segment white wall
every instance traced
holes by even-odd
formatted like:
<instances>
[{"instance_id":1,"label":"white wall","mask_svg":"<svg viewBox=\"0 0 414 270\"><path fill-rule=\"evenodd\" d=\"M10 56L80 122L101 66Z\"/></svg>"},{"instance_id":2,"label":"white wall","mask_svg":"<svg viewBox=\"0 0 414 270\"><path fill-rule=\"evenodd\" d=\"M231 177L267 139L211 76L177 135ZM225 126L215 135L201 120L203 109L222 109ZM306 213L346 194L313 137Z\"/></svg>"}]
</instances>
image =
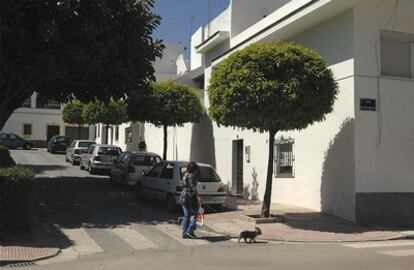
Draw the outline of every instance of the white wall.
<instances>
[{"instance_id":1,"label":"white wall","mask_svg":"<svg viewBox=\"0 0 414 270\"><path fill-rule=\"evenodd\" d=\"M262 0L258 1L244 0L231 0L231 38L237 35L257 22L261 20L274 11L289 2L291 0Z\"/></svg>"},{"instance_id":2,"label":"white wall","mask_svg":"<svg viewBox=\"0 0 414 270\"><path fill-rule=\"evenodd\" d=\"M202 26L191 36L190 49L190 70L194 70L202 66L203 66L203 55L196 52L196 51L195 47L199 45L205 40L204 35L204 26Z\"/></svg>"},{"instance_id":3,"label":"white wall","mask_svg":"<svg viewBox=\"0 0 414 270\"><path fill-rule=\"evenodd\" d=\"M400 1L400 5L397 9L396 20L387 25L392 15L394 1L384 2L375 6L363 5L355 9L355 24L360 25L355 30L355 51L356 91L355 95L356 113L355 132L356 156L356 192L414 192L414 181L412 171L414 156L414 125L413 121L414 109L414 79L409 79L382 77L378 81L377 76L376 45L380 39L379 30L389 30L410 33L414 33L414 16L414 3L410 1ZM377 100L377 112L359 111L359 98L371 98Z\"/></svg>"}]
</instances>

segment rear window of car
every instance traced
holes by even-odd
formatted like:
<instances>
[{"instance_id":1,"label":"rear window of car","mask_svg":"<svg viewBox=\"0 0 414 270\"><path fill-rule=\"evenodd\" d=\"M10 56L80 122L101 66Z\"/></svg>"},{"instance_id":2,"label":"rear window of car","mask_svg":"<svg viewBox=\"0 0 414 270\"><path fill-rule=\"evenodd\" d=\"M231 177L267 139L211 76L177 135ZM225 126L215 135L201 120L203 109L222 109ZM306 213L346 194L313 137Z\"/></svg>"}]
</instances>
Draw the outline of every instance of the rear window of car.
<instances>
[{"instance_id":1,"label":"rear window of car","mask_svg":"<svg viewBox=\"0 0 414 270\"><path fill-rule=\"evenodd\" d=\"M198 182L221 182L221 179L215 171L210 167L200 167L200 181ZM180 169L181 180L186 170L186 166L184 166L180 168Z\"/></svg>"},{"instance_id":2,"label":"rear window of car","mask_svg":"<svg viewBox=\"0 0 414 270\"><path fill-rule=\"evenodd\" d=\"M98 150L97 154L100 155L104 155L117 156L122 153L120 148L112 147L100 147Z\"/></svg>"},{"instance_id":3,"label":"rear window of car","mask_svg":"<svg viewBox=\"0 0 414 270\"><path fill-rule=\"evenodd\" d=\"M70 138L66 137L56 137L56 141L59 142L66 142L70 141Z\"/></svg>"},{"instance_id":4,"label":"rear window of car","mask_svg":"<svg viewBox=\"0 0 414 270\"><path fill-rule=\"evenodd\" d=\"M134 165L141 166L151 166L156 164L160 162L161 161L160 158L159 158L155 156L151 156L137 155L134 160Z\"/></svg>"},{"instance_id":5,"label":"rear window of car","mask_svg":"<svg viewBox=\"0 0 414 270\"><path fill-rule=\"evenodd\" d=\"M81 147L88 148L93 144L95 143L92 142L79 142L78 147Z\"/></svg>"}]
</instances>

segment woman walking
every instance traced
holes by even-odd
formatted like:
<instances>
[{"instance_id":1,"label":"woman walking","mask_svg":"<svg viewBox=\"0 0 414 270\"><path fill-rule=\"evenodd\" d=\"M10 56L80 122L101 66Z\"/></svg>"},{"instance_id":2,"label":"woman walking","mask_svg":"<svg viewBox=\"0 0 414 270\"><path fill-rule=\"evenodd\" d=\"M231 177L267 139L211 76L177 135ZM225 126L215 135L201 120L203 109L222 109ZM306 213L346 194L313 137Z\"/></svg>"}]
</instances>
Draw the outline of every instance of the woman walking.
<instances>
[{"instance_id":1,"label":"woman walking","mask_svg":"<svg viewBox=\"0 0 414 270\"><path fill-rule=\"evenodd\" d=\"M183 188L180 199L183 208L184 216L182 222L183 228L182 234L183 238L196 238L194 232L196 229L196 216L198 212L200 204L200 199L198 195L196 187L199 179L199 166L194 162L192 161L188 163L183 179L182 178L181 183ZM192 215L195 218L191 219Z\"/></svg>"}]
</instances>

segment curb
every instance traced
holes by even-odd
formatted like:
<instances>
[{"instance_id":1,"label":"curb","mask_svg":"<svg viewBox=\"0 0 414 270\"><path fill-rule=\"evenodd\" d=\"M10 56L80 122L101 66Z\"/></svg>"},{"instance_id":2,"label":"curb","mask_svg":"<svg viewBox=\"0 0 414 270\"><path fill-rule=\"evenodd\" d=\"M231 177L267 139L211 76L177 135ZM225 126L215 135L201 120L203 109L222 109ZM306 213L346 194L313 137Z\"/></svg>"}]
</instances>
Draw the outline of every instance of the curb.
<instances>
[{"instance_id":1,"label":"curb","mask_svg":"<svg viewBox=\"0 0 414 270\"><path fill-rule=\"evenodd\" d=\"M262 238L258 238L258 239L271 242L288 243L296 243L313 244L311 243L318 244L341 243L349 243L364 242L387 241L405 240L414 239L414 232L412 233L407 233L399 232L400 235L391 237L372 239L350 240L345 239L341 240L300 240L282 239ZM227 235L232 238L238 238L238 235L230 234L214 230L209 225L205 223L203 227L201 228L203 229L210 232Z\"/></svg>"}]
</instances>

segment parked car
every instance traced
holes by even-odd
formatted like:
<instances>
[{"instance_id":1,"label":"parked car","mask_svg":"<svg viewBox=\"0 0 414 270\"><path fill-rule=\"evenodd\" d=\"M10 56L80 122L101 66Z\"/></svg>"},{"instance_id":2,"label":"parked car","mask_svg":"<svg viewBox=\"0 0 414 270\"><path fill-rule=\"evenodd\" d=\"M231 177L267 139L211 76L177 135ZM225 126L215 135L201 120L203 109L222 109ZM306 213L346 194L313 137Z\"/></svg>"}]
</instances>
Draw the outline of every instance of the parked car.
<instances>
[{"instance_id":1,"label":"parked car","mask_svg":"<svg viewBox=\"0 0 414 270\"><path fill-rule=\"evenodd\" d=\"M80 164L82 154L87 152L90 146L96 143L94 141L84 140L73 140L71 144L66 150L65 160L72 163L72 165Z\"/></svg>"},{"instance_id":2,"label":"parked car","mask_svg":"<svg viewBox=\"0 0 414 270\"><path fill-rule=\"evenodd\" d=\"M71 142L71 138L67 136L55 135L49 141L47 147L47 151L53 154L53 153L58 152L65 152L67 148L70 144Z\"/></svg>"},{"instance_id":3,"label":"parked car","mask_svg":"<svg viewBox=\"0 0 414 270\"><path fill-rule=\"evenodd\" d=\"M22 148L28 150L32 148L34 143L31 141L25 139L13 133L0 133L0 143L6 147L9 148Z\"/></svg>"},{"instance_id":4,"label":"parked car","mask_svg":"<svg viewBox=\"0 0 414 270\"><path fill-rule=\"evenodd\" d=\"M138 199L143 198L148 198L160 200L165 202L168 210L175 210L180 203L180 196L182 189L180 178L182 179L188 163L187 161L162 161L154 166L150 171L142 173L135 186L136 195ZM225 186L221 179L211 165L207 164L198 163L200 170L200 176L201 180L198 182L197 189L203 204L207 204L224 205L226 195Z\"/></svg>"},{"instance_id":5,"label":"parked car","mask_svg":"<svg viewBox=\"0 0 414 270\"><path fill-rule=\"evenodd\" d=\"M132 152L128 151L122 153L115 161L110 173L110 180L118 182L123 185L134 186L136 183L142 171L149 171L153 166L162 161L161 157L158 154L149 152Z\"/></svg>"},{"instance_id":6,"label":"parked car","mask_svg":"<svg viewBox=\"0 0 414 270\"><path fill-rule=\"evenodd\" d=\"M104 171L102 170L109 171L113 167L114 161L122 152L121 148L117 146L111 145L95 144L91 145L87 152L82 154L81 162L80 165L80 169L87 169L91 175L92 174L99 170Z\"/></svg>"}]
</instances>

